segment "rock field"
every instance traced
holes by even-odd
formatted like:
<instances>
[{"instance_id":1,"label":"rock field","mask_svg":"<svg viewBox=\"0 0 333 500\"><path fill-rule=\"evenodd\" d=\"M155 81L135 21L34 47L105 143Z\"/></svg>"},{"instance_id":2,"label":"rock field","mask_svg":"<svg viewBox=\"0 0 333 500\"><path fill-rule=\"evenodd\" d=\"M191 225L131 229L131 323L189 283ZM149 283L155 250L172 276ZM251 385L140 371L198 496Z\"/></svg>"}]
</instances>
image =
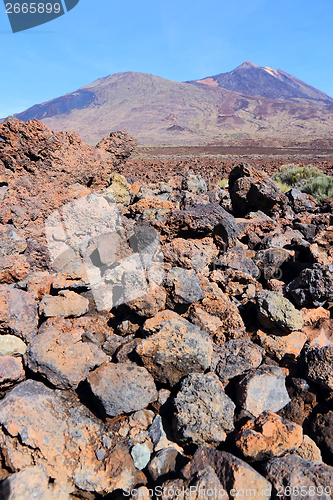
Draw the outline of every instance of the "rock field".
<instances>
[{"instance_id":1,"label":"rock field","mask_svg":"<svg viewBox=\"0 0 333 500\"><path fill-rule=\"evenodd\" d=\"M309 195L296 192L283 194L266 173L243 162L231 169L228 186L218 187L190 169L181 176L165 174L164 181L148 182L137 171L136 182L122 175L122 166L134 151L135 141L125 132L112 133L94 148L82 143L75 133L53 132L36 120L25 123L12 118L0 126L0 500L139 499L184 500L261 499L333 499L333 213L330 199L320 205Z\"/></svg>"}]
</instances>

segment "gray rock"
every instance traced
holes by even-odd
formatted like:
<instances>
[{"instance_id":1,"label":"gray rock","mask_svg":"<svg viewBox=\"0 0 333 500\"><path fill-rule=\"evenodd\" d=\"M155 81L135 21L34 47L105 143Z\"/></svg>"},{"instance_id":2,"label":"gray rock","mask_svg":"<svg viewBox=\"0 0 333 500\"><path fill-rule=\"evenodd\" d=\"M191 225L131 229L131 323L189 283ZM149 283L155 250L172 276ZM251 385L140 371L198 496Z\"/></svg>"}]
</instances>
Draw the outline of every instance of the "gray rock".
<instances>
[{"instance_id":1,"label":"gray rock","mask_svg":"<svg viewBox=\"0 0 333 500\"><path fill-rule=\"evenodd\" d=\"M149 449L145 443L141 444L137 443L132 449L131 451L131 455L133 459L134 465L138 470L141 470L145 468L148 464L150 459L151 453Z\"/></svg>"},{"instance_id":2,"label":"gray rock","mask_svg":"<svg viewBox=\"0 0 333 500\"><path fill-rule=\"evenodd\" d=\"M312 269L308 268L303 270L299 276L289 284L286 288L287 293L291 295L298 307L317 306L322 306L328 301L333 301L333 265L326 265L315 263Z\"/></svg>"},{"instance_id":3,"label":"gray rock","mask_svg":"<svg viewBox=\"0 0 333 500\"><path fill-rule=\"evenodd\" d=\"M320 347L309 347L306 344L301 353L299 363L306 377L311 381L333 392L333 347L332 345Z\"/></svg>"},{"instance_id":4,"label":"gray rock","mask_svg":"<svg viewBox=\"0 0 333 500\"><path fill-rule=\"evenodd\" d=\"M313 212L316 208L318 206L318 202L310 195L302 192L294 188L285 193L285 194L289 200L292 208L295 213L308 212Z\"/></svg>"},{"instance_id":5,"label":"gray rock","mask_svg":"<svg viewBox=\"0 0 333 500\"><path fill-rule=\"evenodd\" d=\"M303 326L303 320L302 313L295 308L291 302L278 292L265 290L262 290L257 293L257 318L264 328L272 329L277 327L289 332L290 331L301 330Z\"/></svg>"},{"instance_id":6,"label":"gray rock","mask_svg":"<svg viewBox=\"0 0 333 500\"><path fill-rule=\"evenodd\" d=\"M26 240L23 236L14 226L10 225L0 225L0 257L7 256L5 255L10 255L22 253L26 250L27 246Z\"/></svg>"},{"instance_id":7,"label":"gray rock","mask_svg":"<svg viewBox=\"0 0 333 500\"><path fill-rule=\"evenodd\" d=\"M235 404L225 393L222 385L218 378L213 374L202 374L192 373L185 378L181 383L180 389L174 401L175 407L175 420L177 431L181 441L185 443L190 442L197 444L217 444L225 440L228 432L232 431L234 428L233 420L234 416Z\"/></svg>"},{"instance_id":8,"label":"gray rock","mask_svg":"<svg viewBox=\"0 0 333 500\"><path fill-rule=\"evenodd\" d=\"M204 297L204 294L200 286L195 270L190 270L177 267L171 269L166 276L165 285L169 293L169 298L167 304L170 308L178 304L190 304L198 301Z\"/></svg>"},{"instance_id":9,"label":"gray rock","mask_svg":"<svg viewBox=\"0 0 333 500\"><path fill-rule=\"evenodd\" d=\"M146 408L152 402L158 399L158 394L152 377L146 369L131 363L105 363L89 374L87 380L94 395L104 408L106 415L113 416Z\"/></svg>"},{"instance_id":10,"label":"gray rock","mask_svg":"<svg viewBox=\"0 0 333 500\"><path fill-rule=\"evenodd\" d=\"M331 500L333 487L333 468L325 464L315 464L311 461L303 459L295 455L291 455L281 458L274 458L265 463L263 467L265 477L273 484L274 491L282 500L298 500L300 497L309 500L315 498L319 498L323 500ZM302 491L305 493L301 496Z\"/></svg>"},{"instance_id":11,"label":"gray rock","mask_svg":"<svg viewBox=\"0 0 333 500\"><path fill-rule=\"evenodd\" d=\"M155 317L145 321L144 328L145 332L155 332L142 342L137 348L137 352L142 360L144 365L157 381L170 384L172 386L178 383L181 378L192 372L203 372L210 366L212 358L213 348L212 342L208 334L172 311L165 310L159 313Z\"/></svg>"},{"instance_id":12,"label":"gray rock","mask_svg":"<svg viewBox=\"0 0 333 500\"><path fill-rule=\"evenodd\" d=\"M176 467L176 459L178 455L178 451L174 448L168 447L170 448L165 448L157 452L149 463L148 468L149 473L153 481L155 481L160 477L175 471Z\"/></svg>"},{"instance_id":13,"label":"gray rock","mask_svg":"<svg viewBox=\"0 0 333 500\"><path fill-rule=\"evenodd\" d=\"M287 250L283 248L275 247L277 248L269 248L264 250L260 250L255 256L253 260L260 270L263 276L267 280L273 278L279 279L281 272L280 268L282 264L291 258L291 253Z\"/></svg>"},{"instance_id":14,"label":"gray rock","mask_svg":"<svg viewBox=\"0 0 333 500\"><path fill-rule=\"evenodd\" d=\"M263 349L252 342L248 339L233 339L228 341L223 345L219 347L217 351L218 361L216 369L216 372L219 378L224 385L228 383L228 381L237 376L242 375L249 370L257 368L262 363Z\"/></svg>"},{"instance_id":15,"label":"gray rock","mask_svg":"<svg viewBox=\"0 0 333 500\"><path fill-rule=\"evenodd\" d=\"M29 344L28 349L25 355L25 361L30 370L43 376L54 386L62 389L77 388L80 382L85 380L90 371L108 360L107 356L96 344L82 341L83 329L73 326L70 321L61 320L54 324L47 322L42 326L39 333Z\"/></svg>"},{"instance_id":16,"label":"gray rock","mask_svg":"<svg viewBox=\"0 0 333 500\"><path fill-rule=\"evenodd\" d=\"M229 453L206 447L200 447L196 452L190 462L183 468L182 473L183 477L187 480L192 480L197 477L209 468L212 468L217 476L220 483L230 496L230 498L251 498L263 500L269 500L271 497L271 484L253 468L245 462ZM236 497L234 489L239 493Z\"/></svg>"},{"instance_id":17,"label":"gray rock","mask_svg":"<svg viewBox=\"0 0 333 500\"><path fill-rule=\"evenodd\" d=\"M289 403L290 399L285 384L286 373L282 368L269 365L262 365L255 370L251 370L239 383L236 390L237 403L244 409L250 412L256 417L265 410L269 410L273 412L277 412Z\"/></svg>"},{"instance_id":18,"label":"gray rock","mask_svg":"<svg viewBox=\"0 0 333 500\"><path fill-rule=\"evenodd\" d=\"M207 192L207 186L205 181L200 175L196 175L191 172L189 172L183 177L182 182L182 189L185 190L189 191L195 194L201 194Z\"/></svg>"},{"instance_id":19,"label":"gray rock","mask_svg":"<svg viewBox=\"0 0 333 500\"><path fill-rule=\"evenodd\" d=\"M154 451L157 452L160 450L168 448L174 448L178 450L182 450L176 443L169 440L168 439L165 432L162 419L160 415L157 414L149 428L149 436L154 446Z\"/></svg>"},{"instance_id":20,"label":"gray rock","mask_svg":"<svg viewBox=\"0 0 333 500\"><path fill-rule=\"evenodd\" d=\"M258 278L260 274L259 268L257 266L253 261L253 260L247 257L244 248L240 246L235 246L222 255L219 259L214 262L215 265L219 267L229 267L241 271L254 277L254 278Z\"/></svg>"},{"instance_id":21,"label":"gray rock","mask_svg":"<svg viewBox=\"0 0 333 500\"><path fill-rule=\"evenodd\" d=\"M37 308L37 304L32 295L22 290L17 289L7 285L0 285L0 332L8 333L15 335L28 342L37 334L38 319Z\"/></svg>"}]
</instances>

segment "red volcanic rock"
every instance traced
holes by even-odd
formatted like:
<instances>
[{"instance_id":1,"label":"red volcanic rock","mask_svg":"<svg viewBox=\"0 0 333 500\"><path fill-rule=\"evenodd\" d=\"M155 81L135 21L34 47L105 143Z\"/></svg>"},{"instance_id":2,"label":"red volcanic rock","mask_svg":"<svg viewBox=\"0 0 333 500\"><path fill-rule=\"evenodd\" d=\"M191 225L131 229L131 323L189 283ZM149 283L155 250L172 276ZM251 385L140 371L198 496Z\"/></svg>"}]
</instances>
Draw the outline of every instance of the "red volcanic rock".
<instances>
[{"instance_id":1,"label":"red volcanic rock","mask_svg":"<svg viewBox=\"0 0 333 500\"><path fill-rule=\"evenodd\" d=\"M112 133L94 148L82 142L75 132L53 132L40 122L36 120L25 123L15 119L9 119L0 126L0 136L3 140L0 144L0 175L5 176L7 190L0 204L0 213L6 221L7 206L10 211L10 216L15 228L21 230L28 242L28 253L30 261L37 267L46 266L47 250L43 235L43 228L46 217L64 204L89 193L92 188L100 188L108 186L108 179L114 166L129 156L134 148L135 142L126 132Z\"/></svg>"}]
</instances>

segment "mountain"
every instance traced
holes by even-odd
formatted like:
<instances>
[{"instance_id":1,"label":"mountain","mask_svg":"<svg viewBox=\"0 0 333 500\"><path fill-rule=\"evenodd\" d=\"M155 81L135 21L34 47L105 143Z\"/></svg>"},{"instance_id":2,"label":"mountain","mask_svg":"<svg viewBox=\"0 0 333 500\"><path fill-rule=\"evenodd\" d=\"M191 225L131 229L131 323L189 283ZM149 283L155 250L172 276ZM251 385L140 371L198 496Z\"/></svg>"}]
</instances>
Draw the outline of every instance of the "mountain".
<instances>
[{"instance_id":1,"label":"mountain","mask_svg":"<svg viewBox=\"0 0 333 500\"><path fill-rule=\"evenodd\" d=\"M258 96L282 100L309 99L309 100L320 101L333 104L333 98L287 73L268 67L262 67L248 61L246 61L231 72L223 73L192 82L188 82L223 88L228 90L242 93L253 96Z\"/></svg>"},{"instance_id":2,"label":"mountain","mask_svg":"<svg viewBox=\"0 0 333 500\"><path fill-rule=\"evenodd\" d=\"M36 118L41 120L54 131L65 130L75 130L86 143L94 144L112 131L126 130L143 145L173 145L219 143L227 145L250 143L254 141L257 145L284 146L308 144L314 140L328 141L333 127L332 105L333 99L318 91L318 97L313 88L313 97L297 97L285 97L290 94L291 83L286 83L266 71L271 86L262 84L262 93L273 93L275 97L257 95L258 83L252 72L263 71L251 63L245 63L235 70L235 82L243 80L244 91L222 88L216 77L190 82L181 83L146 74L129 72L116 74L100 79L75 91L47 102L36 105L14 116L25 121ZM285 91L278 93L277 86ZM232 82L230 72L228 82ZM274 91L272 81L276 84ZM308 87L304 83L302 88Z\"/></svg>"}]
</instances>

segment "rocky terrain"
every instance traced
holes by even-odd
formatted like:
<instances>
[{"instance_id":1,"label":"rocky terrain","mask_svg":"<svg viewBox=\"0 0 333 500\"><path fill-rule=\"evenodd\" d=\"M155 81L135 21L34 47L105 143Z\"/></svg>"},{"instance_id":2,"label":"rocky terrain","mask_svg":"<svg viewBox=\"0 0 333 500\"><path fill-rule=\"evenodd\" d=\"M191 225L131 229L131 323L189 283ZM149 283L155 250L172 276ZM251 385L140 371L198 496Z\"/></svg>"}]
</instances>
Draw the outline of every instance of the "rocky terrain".
<instances>
[{"instance_id":1,"label":"rocky terrain","mask_svg":"<svg viewBox=\"0 0 333 500\"><path fill-rule=\"evenodd\" d=\"M220 144L224 146L245 145L252 142L255 146L284 147L311 147L314 142L324 142L332 148L332 137L333 119L332 108L333 98L286 73L246 62L231 72L205 78L192 82L175 82L153 75L133 72L119 73L99 79L75 91L32 107L14 116L24 121L39 119L54 131L74 130L88 143L94 145L110 132L125 129L143 146Z\"/></svg>"},{"instance_id":2,"label":"rocky terrain","mask_svg":"<svg viewBox=\"0 0 333 500\"><path fill-rule=\"evenodd\" d=\"M164 170L164 176L151 179L134 167L125 177L136 142L125 132L111 133L94 148L83 143L75 133L51 132L42 122L12 119L0 125L0 496L1 500L140 499L187 500L254 498L259 499L332 499L333 471L333 201L319 202L295 189L283 194L264 171L243 162L229 168L228 187L219 187L199 171L198 159L192 171L190 159L179 174Z\"/></svg>"}]
</instances>

